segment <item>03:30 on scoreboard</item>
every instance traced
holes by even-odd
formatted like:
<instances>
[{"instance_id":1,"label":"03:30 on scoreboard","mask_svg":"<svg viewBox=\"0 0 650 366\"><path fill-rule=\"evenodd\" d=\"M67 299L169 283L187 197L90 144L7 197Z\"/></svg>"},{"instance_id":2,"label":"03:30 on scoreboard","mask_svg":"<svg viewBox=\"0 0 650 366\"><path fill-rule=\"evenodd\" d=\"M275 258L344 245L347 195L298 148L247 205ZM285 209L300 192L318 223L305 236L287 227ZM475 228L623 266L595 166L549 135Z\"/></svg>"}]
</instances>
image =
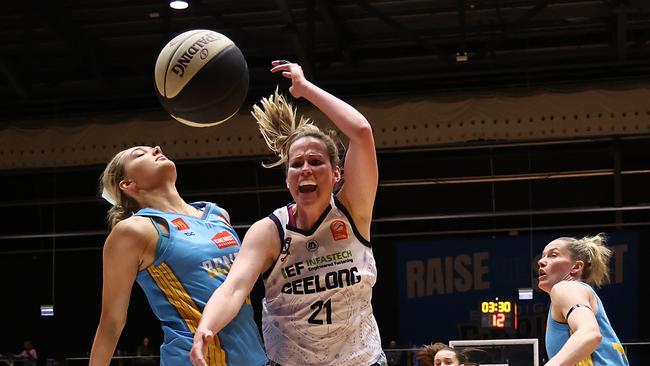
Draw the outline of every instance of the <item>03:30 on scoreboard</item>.
<instances>
[{"instance_id":1,"label":"03:30 on scoreboard","mask_svg":"<svg viewBox=\"0 0 650 366\"><path fill-rule=\"evenodd\" d=\"M488 328L506 328L517 329L517 304L513 301L505 299L494 298L480 301L481 327Z\"/></svg>"}]
</instances>

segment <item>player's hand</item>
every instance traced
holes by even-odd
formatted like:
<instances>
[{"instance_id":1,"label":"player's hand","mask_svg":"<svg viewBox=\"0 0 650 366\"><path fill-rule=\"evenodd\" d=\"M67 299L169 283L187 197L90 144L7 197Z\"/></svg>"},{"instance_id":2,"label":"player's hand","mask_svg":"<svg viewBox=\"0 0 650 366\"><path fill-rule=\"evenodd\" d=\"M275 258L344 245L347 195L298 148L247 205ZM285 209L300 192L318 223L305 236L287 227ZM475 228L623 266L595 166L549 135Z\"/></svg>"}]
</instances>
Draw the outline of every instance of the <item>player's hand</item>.
<instances>
[{"instance_id":1,"label":"player's hand","mask_svg":"<svg viewBox=\"0 0 650 366\"><path fill-rule=\"evenodd\" d=\"M276 73L281 71L283 76L286 78L291 79L292 85L289 89L289 91L295 99L300 98L303 96L306 89L309 84L305 77L302 69L300 65L284 60L273 60L272 63L273 67L270 72Z\"/></svg>"},{"instance_id":2,"label":"player's hand","mask_svg":"<svg viewBox=\"0 0 650 366\"><path fill-rule=\"evenodd\" d=\"M199 328L195 333L192 347L190 353L190 360L194 366L208 366L205 357L207 355L208 345L214 343L214 336L213 332L207 329L203 329Z\"/></svg>"}]
</instances>

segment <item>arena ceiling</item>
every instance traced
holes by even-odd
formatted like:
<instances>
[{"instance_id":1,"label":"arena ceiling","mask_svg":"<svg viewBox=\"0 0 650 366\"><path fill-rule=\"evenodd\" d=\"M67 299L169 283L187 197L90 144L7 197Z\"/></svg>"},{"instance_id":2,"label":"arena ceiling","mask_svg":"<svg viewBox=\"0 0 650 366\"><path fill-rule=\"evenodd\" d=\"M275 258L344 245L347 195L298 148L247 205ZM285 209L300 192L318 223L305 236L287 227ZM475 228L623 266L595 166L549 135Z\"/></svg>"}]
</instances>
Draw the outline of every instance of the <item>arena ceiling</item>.
<instances>
[{"instance_id":1,"label":"arena ceiling","mask_svg":"<svg viewBox=\"0 0 650 366\"><path fill-rule=\"evenodd\" d=\"M409 94L523 86L550 85L614 80L647 79L650 75L650 3L646 0L276 0L190 0L190 7L183 11L171 10L165 0L24 0L0 5L0 119L3 125L27 125L39 120L160 109L153 87L153 67L158 51L174 35L189 29L204 28L216 30L232 38L246 55L251 77L249 100L256 100L273 89L280 80L268 72L270 60L280 58L299 61L310 77L339 95Z\"/></svg>"}]
</instances>

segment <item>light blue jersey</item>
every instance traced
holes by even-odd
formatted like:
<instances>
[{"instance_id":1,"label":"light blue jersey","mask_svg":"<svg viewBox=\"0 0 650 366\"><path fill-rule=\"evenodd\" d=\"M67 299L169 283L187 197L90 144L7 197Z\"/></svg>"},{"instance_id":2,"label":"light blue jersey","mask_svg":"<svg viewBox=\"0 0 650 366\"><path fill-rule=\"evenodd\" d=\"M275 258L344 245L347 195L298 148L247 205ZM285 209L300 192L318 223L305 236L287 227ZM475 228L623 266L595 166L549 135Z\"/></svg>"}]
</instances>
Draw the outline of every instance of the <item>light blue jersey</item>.
<instances>
[{"instance_id":1,"label":"light blue jersey","mask_svg":"<svg viewBox=\"0 0 650 366\"><path fill-rule=\"evenodd\" d=\"M576 364L576 366L629 366L628 362L622 346L609 321L601 301L591 286L583 282L579 282L591 290L596 298L598 303L598 309L596 315L596 319L598 323L602 337L602 341L593 353L587 358ZM547 322L546 337L546 348L549 359L557 354L567 341L572 333L567 323L561 323L552 319L551 312L549 309Z\"/></svg>"},{"instance_id":2,"label":"light blue jersey","mask_svg":"<svg viewBox=\"0 0 650 366\"><path fill-rule=\"evenodd\" d=\"M164 341L160 350L161 365L191 365L189 354L193 341L193 336L206 303L214 291L223 283L240 248L240 242L235 230L230 226L226 211L211 203L200 202L191 204L204 212L201 218L175 213L167 213L147 208L139 211L135 215L149 217L158 223L154 225L159 232L159 237L154 264L138 273L137 281L145 293L154 312L161 321L164 334ZM207 365L249 366L264 365L267 359L263 349L259 332L254 320L252 307L248 298L239 313L215 338L215 342L208 347ZM169 235L159 231L158 225L164 222L169 229Z\"/></svg>"}]
</instances>

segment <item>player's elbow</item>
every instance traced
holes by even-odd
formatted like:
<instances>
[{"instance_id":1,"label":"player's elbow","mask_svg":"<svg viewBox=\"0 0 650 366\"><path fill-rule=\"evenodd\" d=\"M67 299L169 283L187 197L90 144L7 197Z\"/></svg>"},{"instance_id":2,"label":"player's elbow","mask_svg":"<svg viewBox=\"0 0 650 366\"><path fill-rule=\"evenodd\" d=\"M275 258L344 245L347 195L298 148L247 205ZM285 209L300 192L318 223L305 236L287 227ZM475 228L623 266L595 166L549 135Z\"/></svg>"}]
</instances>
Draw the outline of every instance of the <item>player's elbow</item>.
<instances>
[{"instance_id":1,"label":"player's elbow","mask_svg":"<svg viewBox=\"0 0 650 366\"><path fill-rule=\"evenodd\" d=\"M373 139L373 134L372 127L368 121L363 117L361 115L354 125L355 126L353 130L348 138L355 140L364 140Z\"/></svg>"},{"instance_id":2,"label":"player's elbow","mask_svg":"<svg viewBox=\"0 0 650 366\"><path fill-rule=\"evenodd\" d=\"M126 314L115 314L111 312L102 312L99 323L99 328L102 328L106 332L112 334L120 334L124 328L126 323Z\"/></svg>"},{"instance_id":3,"label":"player's elbow","mask_svg":"<svg viewBox=\"0 0 650 366\"><path fill-rule=\"evenodd\" d=\"M590 346L590 348L594 349L594 350L599 346L601 342L603 337L598 327L593 327L588 330L586 339L587 339Z\"/></svg>"}]
</instances>

